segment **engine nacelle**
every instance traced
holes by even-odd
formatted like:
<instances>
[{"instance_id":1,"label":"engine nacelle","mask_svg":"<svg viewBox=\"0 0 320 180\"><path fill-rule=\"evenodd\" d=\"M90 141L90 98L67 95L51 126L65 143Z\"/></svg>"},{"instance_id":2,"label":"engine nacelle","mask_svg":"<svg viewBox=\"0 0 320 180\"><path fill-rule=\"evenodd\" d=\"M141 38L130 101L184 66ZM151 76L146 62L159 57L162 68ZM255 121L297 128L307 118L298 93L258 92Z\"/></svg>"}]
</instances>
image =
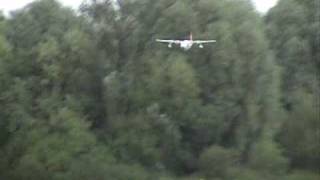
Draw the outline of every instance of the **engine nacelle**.
<instances>
[{"instance_id":1,"label":"engine nacelle","mask_svg":"<svg viewBox=\"0 0 320 180\"><path fill-rule=\"evenodd\" d=\"M199 48L203 48L205 47L201 44L200 43Z\"/></svg>"},{"instance_id":2,"label":"engine nacelle","mask_svg":"<svg viewBox=\"0 0 320 180\"><path fill-rule=\"evenodd\" d=\"M170 42L168 45L169 48L172 48L172 44Z\"/></svg>"}]
</instances>

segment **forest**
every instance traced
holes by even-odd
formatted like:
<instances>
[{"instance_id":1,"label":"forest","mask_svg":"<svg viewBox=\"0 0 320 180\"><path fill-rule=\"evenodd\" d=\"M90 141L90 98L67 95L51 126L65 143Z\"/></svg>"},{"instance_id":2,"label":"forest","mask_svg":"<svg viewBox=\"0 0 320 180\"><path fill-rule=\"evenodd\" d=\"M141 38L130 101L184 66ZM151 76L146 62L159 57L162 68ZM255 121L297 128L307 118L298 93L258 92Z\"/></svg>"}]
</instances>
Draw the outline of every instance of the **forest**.
<instances>
[{"instance_id":1,"label":"forest","mask_svg":"<svg viewBox=\"0 0 320 180\"><path fill-rule=\"evenodd\" d=\"M264 15L258 13L250 0L91 0L82 4L78 11L65 7L55 0L37 0L7 16L0 12L0 180L316 180L320 178L320 0L279 0L278 4ZM188 51L184 51L177 47L169 49L167 45L155 42L156 38L180 38L186 36L192 31L195 39L216 39L217 43L207 45L202 49L195 47Z\"/></svg>"}]
</instances>

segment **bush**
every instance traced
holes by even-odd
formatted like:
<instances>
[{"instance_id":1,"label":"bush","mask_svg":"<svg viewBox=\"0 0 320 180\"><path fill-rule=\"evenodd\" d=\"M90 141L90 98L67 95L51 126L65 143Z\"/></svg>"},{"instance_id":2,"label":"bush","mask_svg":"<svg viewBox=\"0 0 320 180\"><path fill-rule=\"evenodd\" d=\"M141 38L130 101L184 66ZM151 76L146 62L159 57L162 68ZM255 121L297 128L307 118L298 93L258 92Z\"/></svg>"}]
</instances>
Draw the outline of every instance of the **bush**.
<instances>
[{"instance_id":1,"label":"bush","mask_svg":"<svg viewBox=\"0 0 320 180\"><path fill-rule=\"evenodd\" d=\"M320 178L320 173L318 172L319 173L314 173L302 171L296 171L298 172L293 172L293 173L285 177L284 180L319 180Z\"/></svg>"},{"instance_id":2,"label":"bush","mask_svg":"<svg viewBox=\"0 0 320 180\"><path fill-rule=\"evenodd\" d=\"M281 151L277 145L276 143L269 139L263 139L259 142L258 142L254 148L250 158L249 164L250 168L251 168L260 172L262 172L267 175L284 175L284 174L287 169L288 165L288 160L283 156Z\"/></svg>"},{"instance_id":3,"label":"bush","mask_svg":"<svg viewBox=\"0 0 320 180\"><path fill-rule=\"evenodd\" d=\"M218 146L211 146L201 154L199 162L200 171L207 177L218 178L225 178L230 177L230 172L231 168L238 160L238 156L236 152L235 151Z\"/></svg>"}]
</instances>

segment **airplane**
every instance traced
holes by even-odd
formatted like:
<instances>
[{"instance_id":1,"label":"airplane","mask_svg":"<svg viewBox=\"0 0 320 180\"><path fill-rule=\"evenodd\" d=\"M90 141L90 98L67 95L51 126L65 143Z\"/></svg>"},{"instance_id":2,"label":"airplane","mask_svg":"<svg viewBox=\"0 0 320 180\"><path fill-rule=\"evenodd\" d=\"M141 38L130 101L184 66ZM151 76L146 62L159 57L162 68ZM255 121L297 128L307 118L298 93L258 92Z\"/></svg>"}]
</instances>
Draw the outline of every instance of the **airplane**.
<instances>
[{"instance_id":1,"label":"airplane","mask_svg":"<svg viewBox=\"0 0 320 180\"><path fill-rule=\"evenodd\" d=\"M186 51L190 49L193 45L194 44L198 44L199 46L199 48L204 48L203 44L210 43L214 43L217 41L215 40L193 40L192 32L191 34L190 32L189 39L185 40L170 40L156 39L157 42L166 43L168 43L168 47L171 48L172 48L172 44L176 44L180 45L180 47Z\"/></svg>"}]
</instances>

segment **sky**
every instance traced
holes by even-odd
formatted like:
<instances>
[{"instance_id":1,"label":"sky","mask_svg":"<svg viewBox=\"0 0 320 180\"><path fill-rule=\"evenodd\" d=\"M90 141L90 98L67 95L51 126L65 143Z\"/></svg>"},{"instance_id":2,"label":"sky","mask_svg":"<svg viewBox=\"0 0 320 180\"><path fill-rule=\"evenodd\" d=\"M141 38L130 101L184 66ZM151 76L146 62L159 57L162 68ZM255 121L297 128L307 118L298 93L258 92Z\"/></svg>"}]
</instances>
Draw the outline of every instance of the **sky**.
<instances>
[{"instance_id":1,"label":"sky","mask_svg":"<svg viewBox=\"0 0 320 180\"><path fill-rule=\"evenodd\" d=\"M0 10L4 12L7 16L10 11L21 8L27 4L35 0L0 0ZM252 0L257 10L262 13L266 13L268 10L276 4L278 0ZM58 0L63 4L66 6L73 7L71 8L77 9L77 7L84 1L82 0Z\"/></svg>"},{"instance_id":2,"label":"sky","mask_svg":"<svg viewBox=\"0 0 320 180\"><path fill-rule=\"evenodd\" d=\"M266 13L269 9L276 5L276 4L278 0L252 0L257 10L262 13Z\"/></svg>"}]
</instances>

